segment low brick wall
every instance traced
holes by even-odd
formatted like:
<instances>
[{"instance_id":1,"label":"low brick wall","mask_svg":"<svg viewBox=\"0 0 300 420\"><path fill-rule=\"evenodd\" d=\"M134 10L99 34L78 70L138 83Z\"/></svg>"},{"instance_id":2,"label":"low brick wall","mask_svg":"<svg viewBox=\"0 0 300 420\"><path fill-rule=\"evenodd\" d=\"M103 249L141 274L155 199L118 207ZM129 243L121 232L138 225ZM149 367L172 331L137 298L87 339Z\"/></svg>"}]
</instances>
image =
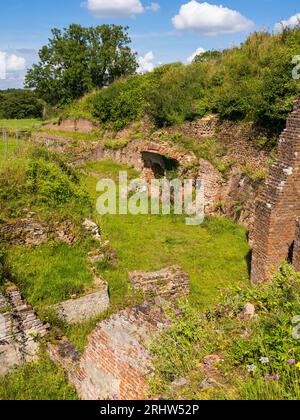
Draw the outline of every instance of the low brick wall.
<instances>
[{"instance_id":1,"label":"low brick wall","mask_svg":"<svg viewBox=\"0 0 300 420\"><path fill-rule=\"evenodd\" d=\"M76 299L72 299L61 303L57 305L53 306L53 308L57 313L60 318L70 324L74 324L83 322L91 319L96 317L107 310L109 307L110 303L108 291L108 286L105 284L101 290Z\"/></svg>"},{"instance_id":2,"label":"low brick wall","mask_svg":"<svg viewBox=\"0 0 300 420\"><path fill-rule=\"evenodd\" d=\"M93 122L89 120L85 119L82 118L77 120L69 118L64 120L59 124L47 124L43 126L43 128L48 129L62 131L79 132L83 133L87 133L91 132L97 128L97 125Z\"/></svg>"},{"instance_id":3,"label":"low brick wall","mask_svg":"<svg viewBox=\"0 0 300 420\"><path fill-rule=\"evenodd\" d=\"M150 272L150 273L138 271L129 273L129 279L135 289L141 291L146 299L157 297L162 297L168 299L177 299L181 297L189 295L190 287L190 279L189 274L185 272L178 266L173 266L161 270L157 272Z\"/></svg>"}]
</instances>

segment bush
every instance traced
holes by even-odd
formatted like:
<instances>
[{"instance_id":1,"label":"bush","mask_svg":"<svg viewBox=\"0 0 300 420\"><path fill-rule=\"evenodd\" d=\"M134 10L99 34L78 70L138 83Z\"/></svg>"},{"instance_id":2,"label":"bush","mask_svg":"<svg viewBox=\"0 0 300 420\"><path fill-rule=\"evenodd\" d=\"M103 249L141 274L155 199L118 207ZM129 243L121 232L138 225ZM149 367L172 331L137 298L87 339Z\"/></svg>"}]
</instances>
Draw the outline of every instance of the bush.
<instances>
[{"instance_id":1,"label":"bush","mask_svg":"<svg viewBox=\"0 0 300 420\"><path fill-rule=\"evenodd\" d=\"M205 65L204 67L195 64L190 66L173 66L167 72L163 74L157 85L150 91L149 100L149 113L156 125L160 127L181 123L187 120L193 119L197 116L202 116L197 113L196 100L201 98L201 90L203 86L203 77Z\"/></svg>"},{"instance_id":2,"label":"bush","mask_svg":"<svg viewBox=\"0 0 300 420\"><path fill-rule=\"evenodd\" d=\"M22 156L17 155L12 157L8 160L1 162L0 169L0 210L11 217L20 216L24 207L35 207L39 206L46 209L51 206L63 207L67 202L70 206L73 202L81 212L89 208L89 202L87 194L81 186L74 170L59 157L43 148L28 148Z\"/></svg>"},{"instance_id":3,"label":"bush","mask_svg":"<svg viewBox=\"0 0 300 420\"><path fill-rule=\"evenodd\" d=\"M145 93L143 87L143 75L117 81L108 88L96 93L92 101L93 109L93 116L104 125L109 126L116 130L120 130L132 122L140 118L145 111L146 106L145 97Z\"/></svg>"}]
</instances>

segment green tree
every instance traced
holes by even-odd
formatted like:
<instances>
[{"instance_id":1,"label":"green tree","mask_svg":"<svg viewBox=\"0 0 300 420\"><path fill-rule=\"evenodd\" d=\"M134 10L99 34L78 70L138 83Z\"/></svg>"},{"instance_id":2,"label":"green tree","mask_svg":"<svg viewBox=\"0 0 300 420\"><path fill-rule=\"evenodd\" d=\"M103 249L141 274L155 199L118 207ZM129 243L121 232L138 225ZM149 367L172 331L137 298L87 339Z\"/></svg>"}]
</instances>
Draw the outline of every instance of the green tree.
<instances>
[{"instance_id":1,"label":"green tree","mask_svg":"<svg viewBox=\"0 0 300 420\"><path fill-rule=\"evenodd\" d=\"M26 90L11 89L11 90L0 92L0 118L11 119L34 118L40 118L43 116L44 102L38 98L34 92Z\"/></svg>"},{"instance_id":2,"label":"green tree","mask_svg":"<svg viewBox=\"0 0 300 420\"><path fill-rule=\"evenodd\" d=\"M137 68L136 56L129 47L131 41L127 32L127 27L107 25L86 28L76 24L72 24L66 30L52 29L52 37L49 41L48 45L43 47L39 52L40 64L35 64L27 73L25 81L26 87L35 88L38 95L48 103L54 105L68 103L82 96L93 88L101 88L111 83L122 76L127 76L135 73Z\"/></svg>"}]
</instances>

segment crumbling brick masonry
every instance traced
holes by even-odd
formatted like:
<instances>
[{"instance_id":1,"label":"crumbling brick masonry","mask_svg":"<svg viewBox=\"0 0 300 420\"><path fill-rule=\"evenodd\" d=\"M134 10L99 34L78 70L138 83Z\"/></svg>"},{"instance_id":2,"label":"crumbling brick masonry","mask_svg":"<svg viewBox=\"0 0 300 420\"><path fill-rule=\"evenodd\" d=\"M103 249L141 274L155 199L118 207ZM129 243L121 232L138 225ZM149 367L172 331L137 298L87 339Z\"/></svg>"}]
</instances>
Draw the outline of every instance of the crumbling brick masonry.
<instances>
[{"instance_id":1,"label":"crumbling brick masonry","mask_svg":"<svg viewBox=\"0 0 300 420\"><path fill-rule=\"evenodd\" d=\"M162 297L167 299L171 298L176 299L188 295L190 288L190 276L178 266L173 266L161 270L157 272L147 273L138 271L129 273L129 279L135 289L142 291L146 299L157 297Z\"/></svg>"},{"instance_id":2,"label":"crumbling brick masonry","mask_svg":"<svg viewBox=\"0 0 300 420\"><path fill-rule=\"evenodd\" d=\"M31 306L25 303L19 292L15 287L11 287L0 294L0 376L6 374L15 366L35 358L38 352L39 347L38 338L45 336L48 331L48 326L37 318Z\"/></svg>"},{"instance_id":3,"label":"crumbling brick masonry","mask_svg":"<svg viewBox=\"0 0 300 420\"><path fill-rule=\"evenodd\" d=\"M252 236L253 240L253 253L251 279L254 284L269 280L273 273L283 261L288 260L293 261L299 253L295 248L296 226L296 222L300 214L300 99L298 99L295 104L294 110L287 122L286 128L282 134L280 140L278 154L278 158L271 168L269 177L264 190L260 196L256 206L255 219L254 227ZM295 265L299 268L300 265L298 261ZM296 252L295 257L292 255Z\"/></svg>"}]
</instances>

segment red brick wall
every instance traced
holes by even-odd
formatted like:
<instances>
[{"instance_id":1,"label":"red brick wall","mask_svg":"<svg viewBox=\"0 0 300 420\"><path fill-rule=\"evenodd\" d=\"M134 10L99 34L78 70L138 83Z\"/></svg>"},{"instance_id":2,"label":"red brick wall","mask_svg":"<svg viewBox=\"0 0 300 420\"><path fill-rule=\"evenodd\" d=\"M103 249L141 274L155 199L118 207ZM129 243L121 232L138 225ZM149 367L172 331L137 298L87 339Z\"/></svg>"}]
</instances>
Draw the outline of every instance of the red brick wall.
<instances>
[{"instance_id":1,"label":"red brick wall","mask_svg":"<svg viewBox=\"0 0 300 420\"><path fill-rule=\"evenodd\" d=\"M137 400L146 398L148 390L147 378L151 371L149 366L150 354L147 349L147 345L163 325L162 312L156 307L150 304L144 304L119 312L99 324L90 337L88 345L78 365L68 373L70 382L74 384L81 399L86 400L99 400L103 399L114 400Z\"/></svg>"},{"instance_id":2,"label":"red brick wall","mask_svg":"<svg viewBox=\"0 0 300 420\"><path fill-rule=\"evenodd\" d=\"M296 220L300 214L300 102L300 98L295 104L294 110L287 122L287 126L280 139L278 158L270 170L270 175L264 190L260 196L256 206L255 219L252 238L253 238L253 253L251 278L253 283L257 283L269 280L275 269L277 269L282 262L288 258L290 248L295 238Z\"/></svg>"}]
</instances>

